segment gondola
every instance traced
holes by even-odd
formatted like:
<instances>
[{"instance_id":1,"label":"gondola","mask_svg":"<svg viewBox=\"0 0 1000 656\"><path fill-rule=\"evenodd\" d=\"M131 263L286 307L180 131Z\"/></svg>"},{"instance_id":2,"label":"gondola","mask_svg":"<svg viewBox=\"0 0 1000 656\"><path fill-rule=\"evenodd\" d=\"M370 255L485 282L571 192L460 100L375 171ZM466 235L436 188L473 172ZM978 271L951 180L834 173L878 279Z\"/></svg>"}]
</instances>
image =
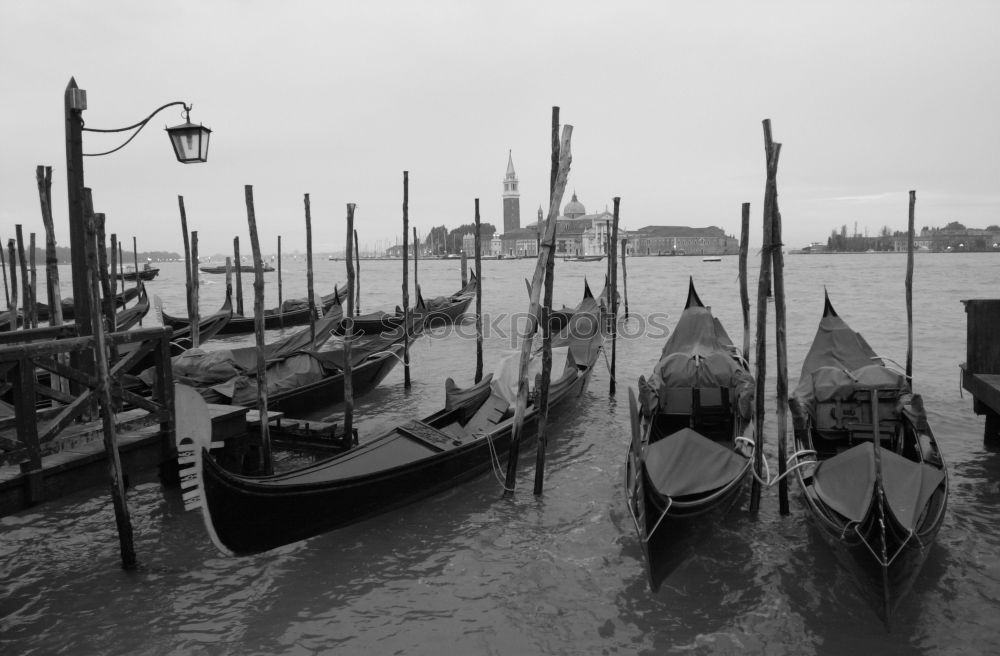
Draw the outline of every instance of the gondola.
<instances>
[{"instance_id":1,"label":"gondola","mask_svg":"<svg viewBox=\"0 0 1000 656\"><path fill-rule=\"evenodd\" d=\"M268 404L270 410L284 412L299 418L306 418L343 400L345 359L342 343L328 349L307 345L297 350L286 344L276 352L277 358L268 358L266 373ZM174 380L197 388L206 400L212 403L252 406L257 404L256 348L214 351L209 354L195 349L173 359ZM356 399L376 388L401 359L404 346L401 329L398 335L389 333L358 338L352 344L351 356L353 393ZM315 342L320 344L330 336L331 319L324 331L318 334ZM412 328L407 337L411 340L417 335Z\"/></svg>"},{"instance_id":2,"label":"gondola","mask_svg":"<svg viewBox=\"0 0 1000 656\"><path fill-rule=\"evenodd\" d=\"M271 330L287 327L308 324L310 317L310 309L305 299L295 299L282 302L283 312L278 308L264 309L264 330ZM225 335L238 334L248 334L254 331L254 317L233 313L229 321L220 328L219 334ZM163 324L173 327L175 331L188 325L190 320L186 317L177 317L162 312ZM345 288L335 289L334 292L321 297L321 304L320 313L325 313L333 306L338 294L345 294Z\"/></svg>"},{"instance_id":3,"label":"gondola","mask_svg":"<svg viewBox=\"0 0 1000 656\"><path fill-rule=\"evenodd\" d=\"M137 298L140 292L138 286L132 286L115 295L115 301L116 307L120 306L124 306L130 301ZM62 315L63 321L69 321L75 319L74 305L73 298L61 300ZM44 303L36 303L36 310L39 321L49 321L49 306Z\"/></svg>"},{"instance_id":4,"label":"gondola","mask_svg":"<svg viewBox=\"0 0 1000 656\"><path fill-rule=\"evenodd\" d=\"M472 274L468 283L449 297L438 297L425 302L418 287L416 304L410 314L420 319L426 329L431 330L454 324L461 320L475 296L478 284L476 276ZM372 335L395 330L402 325L404 314L398 306L395 311L391 313L380 311L354 316L352 323L354 334L361 335ZM337 334L343 334L344 328L342 324L337 330Z\"/></svg>"},{"instance_id":5,"label":"gondola","mask_svg":"<svg viewBox=\"0 0 1000 656\"><path fill-rule=\"evenodd\" d=\"M228 268L224 265L220 265L218 266L205 266L199 267L199 270L204 273L215 274L226 274ZM241 265L238 270L242 273L255 273L255 267L252 265ZM267 264L262 264L262 272L266 273L275 271L274 267ZM231 272L235 272L237 267L231 265L228 269Z\"/></svg>"},{"instance_id":6,"label":"gondola","mask_svg":"<svg viewBox=\"0 0 1000 656\"><path fill-rule=\"evenodd\" d=\"M135 281L139 280L146 281L152 280L158 276L159 268L150 267L147 263L143 268L137 271L134 267L130 266L123 272L119 272L115 274L119 280L130 281Z\"/></svg>"},{"instance_id":7,"label":"gondola","mask_svg":"<svg viewBox=\"0 0 1000 656\"><path fill-rule=\"evenodd\" d=\"M134 288L127 294L117 294L115 299L124 304L128 300L138 297L137 301L133 306L122 309L116 312L116 330L121 331L127 330L132 327L145 317L149 309L149 301L144 288L140 283L139 288ZM47 304L36 304L36 311L39 322L49 321L49 309ZM73 321L75 317L72 311L72 300L62 302L64 314L63 318L66 323ZM0 313L0 330L10 330L10 311ZM17 323L19 327L22 323L23 319L22 311L17 311ZM65 316L67 308L69 308L69 316Z\"/></svg>"},{"instance_id":8,"label":"gondola","mask_svg":"<svg viewBox=\"0 0 1000 656\"><path fill-rule=\"evenodd\" d=\"M913 393L904 373L881 356L836 313L827 295L818 330L804 363L799 381L789 400L798 459L816 461L795 467L794 473L813 521L840 561L856 575L863 589L886 624L915 580L943 522L948 498L948 479L945 464L928 422L921 397Z\"/></svg>"},{"instance_id":9,"label":"gondola","mask_svg":"<svg viewBox=\"0 0 1000 656\"><path fill-rule=\"evenodd\" d=\"M625 498L645 554L651 589L655 592L670 573L703 541L743 496L752 472L753 442L742 435L751 418L755 383L746 363L720 323L701 302L691 280L685 307L648 381L640 376L638 404L633 389L629 389L632 438L626 457Z\"/></svg>"},{"instance_id":10,"label":"gondola","mask_svg":"<svg viewBox=\"0 0 1000 656\"><path fill-rule=\"evenodd\" d=\"M210 536L222 551L233 554L253 554L333 530L445 490L489 470L498 456L509 449L513 424L509 380L490 376L471 388L459 391L449 383L444 408L420 420L409 420L347 452L293 471L258 477L232 474L219 466L203 443L193 446L184 441L178 446L184 463L193 459L194 487L186 492L191 507L201 507ZM583 300L569 329L553 340L555 373L549 392L550 408L568 401L583 392L605 339L592 295ZM537 418L536 407L530 404L525 415L523 447L534 434ZM184 431L203 440L211 434L203 428ZM561 358L563 367L555 366Z\"/></svg>"},{"instance_id":11,"label":"gondola","mask_svg":"<svg viewBox=\"0 0 1000 656\"><path fill-rule=\"evenodd\" d=\"M150 303L144 286L141 282L138 284L139 290L139 295L135 304L116 313L115 328L118 331L124 331L130 329L141 321L147 314L150 307Z\"/></svg>"},{"instance_id":12,"label":"gondola","mask_svg":"<svg viewBox=\"0 0 1000 656\"><path fill-rule=\"evenodd\" d=\"M570 262L591 262L600 261L606 256L602 255L577 255L573 256L562 256L563 261Z\"/></svg>"}]
</instances>

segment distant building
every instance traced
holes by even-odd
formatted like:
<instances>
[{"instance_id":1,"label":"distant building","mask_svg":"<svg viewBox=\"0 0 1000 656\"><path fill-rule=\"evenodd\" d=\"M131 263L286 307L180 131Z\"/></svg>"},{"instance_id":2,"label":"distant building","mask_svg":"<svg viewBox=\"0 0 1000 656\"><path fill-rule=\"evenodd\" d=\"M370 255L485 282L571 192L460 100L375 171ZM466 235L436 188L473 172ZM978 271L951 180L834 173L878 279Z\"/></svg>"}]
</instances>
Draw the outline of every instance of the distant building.
<instances>
[{"instance_id":1,"label":"distant building","mask_svg":"<svg viewBox=\"0 0 1000 656\"><path fill-rule=\"evenodd\" d=\"M512 151L509 151L509 157L506 174L503 183L503 229L504 233L520 229L520 211L518 182L512 160Z\"/></svg>"},{"instance_id":2,"label":"distant building","mask_svg":"<svg viewBox=\"0 0 1000 656\"><path fill-rule=\"evenodd\" d=\"M564 206L562 214L557 217L555 251L557 255L607 255L613 216L607 209L598 214L587 214L584 206L574 192L571 200ZM542 234L545 219L542 208L538 207L537 222L522 229L505 231L501 238L504 257L537 256L537 246ZM619 225L619 239L625 239L629 234Z\"/></svg>"},{"instance_id":3,"label":"distant building","mask_svg":"<svg viewBox=\"0 0 1000 656\"><path fill-rule=\"evenodd\" d=\"M914 249L938 252L983 252L987 251L1000 252L1000 231L986 229L962 228L958 229L944 228L923 228L918 235L914 235ZM896 232L892 238L892 250L899 252L906 252L908 238L906 232Z\"/></svg>"},{"instance_id":4,"label":"distant building","mask_svg":"<svg viewBox=\"0 0 1000 656\"><path fill-rule=\"evenodd\" d=\"M632 253L638 255L721 255L739 252L739 240L731 236L727 236L722 229L714 226L702 228L683 226L646 226L632 233L629 238Z\"/></svg>"}]
</instances>

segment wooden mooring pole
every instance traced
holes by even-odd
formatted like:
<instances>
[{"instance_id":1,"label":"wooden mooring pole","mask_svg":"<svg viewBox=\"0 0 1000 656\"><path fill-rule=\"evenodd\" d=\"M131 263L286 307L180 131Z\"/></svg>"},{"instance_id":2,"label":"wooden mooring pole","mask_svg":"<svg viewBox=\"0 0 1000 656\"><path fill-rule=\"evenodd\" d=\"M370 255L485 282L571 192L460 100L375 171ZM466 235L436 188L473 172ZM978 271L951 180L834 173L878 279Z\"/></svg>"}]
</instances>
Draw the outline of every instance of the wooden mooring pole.
<instances>
[{"instance_id":1,"label":"wooden mooring pole","mask_svg":"<svg viewBox=\"0 0 1000 656\"><path fill-rule=\"evenodd\" d=\"M304 193L304 200L305 226L306 231L307 269L307 300L309 309L310 333L311 343L315 343L315 324L319 314L314 297L314 279L312 245L311 210L309 193Z\"/></svg>"},{"instance_id":2,"label":"wooden mooring pole","mask_svg":"<svg viewBox=\"0 0 1000 656\"><path fill-rule=\"evenodd\" d=\"M22 225L17 223L15 226L18 260L21 273L21 287L23 319L23 325L24 329L28 329L32 328L32 305L30 281L24 243Z\"/></svg>"},{"instance_id":3,"label":"wooden mooring pole","mask_svg":"<svg viewBox=\"0 0 1000 656\"><path fill-rule=\"evenodd\" d=\"M749 246L750 214L750 203L746 202L742 204L741 231L741 236L739 248L739 258L738 262L740 299L743 319L743 358L749 362L750 334L750 325L749 320L750 304L748 292L748 274L747 270Z\"/></svg>"},{"instance_id":4,"label":"wooden mooring pole","mask_svg":"<svg viewBox=\"0 0 1000 656\"><path fill-rule=\"evenodd\" d=\"M254 324L257 352L256 365L257 403L260 421L262 469L265 474L273 474L273 462L269 430L266 364L264 356L264 292L263 263L258 238L252 185L245 185L245 199L254 266Z\"/></svg>"},{"instance_id":5,"label":"wooden mooring pole","mask_svg":"<svg viewBox=\"0 0 1000 656\"><path fill-rule=\"evenodd\" d=\"M347 311L345 315L343 344L344 356L344 438L349 444L353 442L353 423L354 401L351 356L351 349L353 338L354 294L355 276L353 256L352 252L354 215L356 204L347 203L347 228L345 246L345 260L347 271L348 292L347 299ZM408 328L404 324L404 331Z\"/></svg>"},{"instance_id":6,"label":"wooden mooring pole","mask_svg":"<svg viewBox=\"0 0 1000 656\"><path fill-rule=\"evenodd\" d=\"M277 235L277 262L276 266L277 270L278 296L278 305L279 329L283 330L284 327L283 322L284 307L283 309L283 286L281 264L282 249L281 246L281 235Z\"/></svg>"},{"instance_id":7,"label":"wooden mooring pole","mask_svg":"<svg viewBox=\"0 0 1000 656\"><path fill-rule=\"evenodd\" d=\"M242 280L242 261L240 252L239 237L234 237L234 256L235 276L236 298L236 313L241 316L245 316L244 309L243 287Z\"/></svg>"},{"instance_id":8,"label":"wooden mooring pole","mask_svg":"<svg viewBox=\"0 0 1000 656\"><path fill-rule=\"evenodd\" d=\"M544 258L544 291L542 304L540 310L540 325L542 333L542 369L537 409L538 413L536 463L533 493L539 497L543 492L545 463L547 452L547 439L549 408L549 389L552 368L551 325L550 317L554 284L555 242L555 231L553 231L551 241L546 242L547 252ZM551 139L550 190L550 205L555 189L555 182L558 176L560 147L559 136L559 107L553 106L552 111ZM542 253L540 249L538 266L541 266Z\"/></svg>"},{"instance_id":9,"label":"wooden mooring pole","mask_svg":"<svg viewBox=\"0 0 1000 656\"><path fill-rule=\"evenodd\" d=\"M33 328L38 328L37 291L36 253L36 233L32 232L29 235L29 245L28 249L30 281L29 287L31 291L31 324Z\"/></svg>"},{"instance_id":10,"label":"wooden mooring pole","mask_svg":"<svg viewBox=\"0 0 1000 656\"><path fill-rule=\"evenodd\" d=\"M52 167L37 166L36 171L36 180L38 184L42 219L46 235L46 264L47 300L49 307L49 324L53 326L62 325L63 319L58 264L51 199L51 181Z\"/></svg>"},{"instance_id":11,"label":"wooden mooring pole","mask_svg":"<svg viewBox=\"0 0 1000 656\"><path fill-rule=\"evenodd\" d=\"M134 569L137 563L134 545L132 525L126 499L124 479L118 446L106 346L106 333L101 327L101 316L99 270L97 247L97 232L93 212L87 212L85 235L88 244L86 266L91 324L94 328L93 341L97 387L97 396L102 422L104 447L108 458L111 492L119 538L122 567L127 570ZM85 205L89 205L89 189L84 189Z\"/></svg>"},{"instance_id":12,"label":"wooden mooring pole","mask_svg":"<svg viewBox=\"0 0 1000 656\"><path fill-rule=\"evenodd\" d=\"M609 395L614 396L616 389L615 373L616 369L617 318L618 303L617 284L617 261L615 255L615 249L613 245L617 243L619 220L620 197L613 197L613 220L611 242L612 246L609 250L610 282L610 295L609 299L611 316L610 317L611 338L612 344L611 353L609 383Z\"/></svg>"},{"instance_id":13,"label":"wooden mooring pole","mask_svg":"<svg viewBox=\"0 0 1000 656\"><path fill-rule=\"evenodd\" d=\"M754 467L758 477L763 477L764 449L765 442L764 431L765 408L767 303L770 295L772 257L770 252L772 241L771 237L773 225L768 219L768 210L765 206L763 217L763 240L761 250L761 262L757 294L757 302L755 364L754 435L755 442L754 457ZM755 513L759 511L761 492L761 486L756 476L752 483L751 491L750 510Z\"/></svg>"},{"instance_id":14,"label":"wooden mooring pole","mask_svg":"<svg viewBox=\"0 0 1000 656\"><path fill-rule=\"evenodd\" d=\"M4 250L2 246L2 242L0 242L0 268L3 272L3 277L5 297L5 301L9 310L11 307L10 290L8 284L7 268L6 259L4 254ZM11 329L16 328L16 322L12 316Z\"/></svg>"},{"instance_id":15,"label":"wooden mooring pole","mask_svg":"<svg viewBox=\"0 0 1000 656\"><path fill-rule=\"evenodd\" d=\"M416 293L419 288L418 273L419 247L420 243L417 234L416 227L413 227L413 239L414 245L413 249L414 261L414 289Z\"/></svg>"},{"instance_id":16,"label":"wooden mooring pole","mask_svg":"<svg viewBox=\"0 0 1000 656\"><path fill-rule=\"evenodd\" d=\"M137 240L136 236L133 236L133 266L136 273L136 287L138 288L140 283L138 259L137 248ZM124 279L123 281L123 288L124 286Z\"/></svg>"},{"instance_id":17,"label":"wooden mooring pole","mask_svg":"<svg viewBox=\"0 0 1000 656\"><path fill-rule=\"evenodd\" d=\"M408 330L409 316L408 255L408 237L409 233L408 218L408 171L403 171L403 197L402 210L403 232L403 265L402 296L404 319L404 330ZM409 345L408 334L404 340L404 388L409 389L411 385ZM414 276L416 276L416 243L414 243ZM414 237L417 235L414 227Z\"/></svg>"},{"instance_id":18,"label":"wooden mooring pole","mask_svg":"<svg viewBox=\"0 0 1000 656\"><path fill-rule=\"evenodd\" d=\"M476 332L476 365L474 383L480 383L483 377L483 335L482 312L482 300L483 282L481 266L481 221L479 203L479 198L475 198L475 214L474 218L475 228L475 274L477 279L475 320Z\"/></svg>"},{"instance_id":19,"label":"wooden mooring pole","mask_svg":"<svg viewBox=\"0 0 1000 656\"><path fill-rule=\"evenodd\" d=\"M778 470L779 478L779 511L782 516L790 513L788 493L787 460L788 371L787 360L786 313L784 286L783 265L782 222L778 204L776 178L781 145L772 140L770 119L765 119L763 123L766 153L767 180L765 194L765 211L769 216L764 219L772 222L771 247L773 270L773 293L775 310L776 377Z\"/></svg>"},{"instance_id":20,"label":"wooden mooring pole","mask_svg":"<svg viewBox=\"0 0 1000 656\"><path fill-rule=\"evenodd\" d=\"M17 330L18 285L17 274L17 263L16 240L12 238L8 239L8 250L10 270L10 282L11 286L10 293L8 297L8 309L11 313L10 326L10 331Z\"/></svg>"},{"instance_id":21,"label":"wooden mooring pole","mask_svg":"<svg viewBox=\"0 0 1000 656\"><path fill-rule=\"evenodd\" d=\"M914 253L915 215L916 190L909 190L909 197L907 247L907 266L905 282L905 294L907 317L907 348L905 372L912 391L913 327L912 296Z\"/></svg>"},{"instance_id":22,"label":"wooden mooring pole","mask_svg":"<svg viewBox=\"0 0 1000 656\"><path fill-rule=\"evenodd\" d=\"M566 125L563 129L563 135L560 147L560 163L554 191L551 195L545 235L540 242L541 250L538 255L534 274L532 278L528 321L526 334L522 338L519 366L519 378L506 476L504 487L504 496L510 496L514 490L520 445L523 436L529 383L527 375L534 335L538 328L541 313L540 302L542 283L549 254L555 237L556 219L568 179L571 157L570 147L572 126Z\"/></svg>"},{"instance_id":23,"label":"wooden mooring pole","mask_svg":"<svg viewBox=\"0 0 1000 656\"><path fill-rule=\"evenodd\" d=\"M461 252L460 269L461 287L464 288L468 281L468 271L467 256L464 247Z\"/></svg>"},{"instance_id":24,"label":"wooden mooring pole","mask_svg":"<svg viewBox=\"0 0 1000 656\"><path fill-rule=\"evenodd\" d=\"M200 345L200 283L199 252L198 231L191 231L191 274L192 278L191 299L192 314L190 315L190 319L192 346L197 349Z\"/></svg>"},{"instance_id":25,"label":"wooden mooring pole","mask_svg":"<svg viewBox=\"0 0 1000 656\"><path fill-rule=\"evenodd\" d=\"M627 238L623 238L621 241L621 260L622 276L623 290L624 312L624 319L627 321L629 317L629 305L627 289L627 271L626 267L627 247Z\"/></svg>"},{"instance_id":26,"label":"wooden mooring pole","mask_svg":"<svg viewBox=\"0 0 1000 656\"><path fill-rule=\"evenodd\" d=\"M355 263L356 272L355 277L355 294L354 315L357 316L360 314L360 297L361 293L360 276L360 253L357 229L353 229L353 236Z\"/></svg>"}]
</instances>

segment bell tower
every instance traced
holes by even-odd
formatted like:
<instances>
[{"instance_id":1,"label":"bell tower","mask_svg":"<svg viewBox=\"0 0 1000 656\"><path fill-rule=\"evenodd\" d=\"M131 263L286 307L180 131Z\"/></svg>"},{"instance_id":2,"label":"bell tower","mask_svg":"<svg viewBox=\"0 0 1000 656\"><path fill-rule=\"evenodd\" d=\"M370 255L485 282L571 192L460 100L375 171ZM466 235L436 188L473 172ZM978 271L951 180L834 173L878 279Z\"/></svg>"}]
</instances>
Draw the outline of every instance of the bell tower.
<instances>
[{"instance_id":1,"label":"bell tower","mask_svg":"<svg viewBox=\"0 0 1000 656\"><path fill-rule=\"evenodd\" d=\"M505 177L503 183L503 229L505 233L520 229L520 212L518 182L512 160L512 152L509 152L509 158Z\"/></svg>"}]
</instances>

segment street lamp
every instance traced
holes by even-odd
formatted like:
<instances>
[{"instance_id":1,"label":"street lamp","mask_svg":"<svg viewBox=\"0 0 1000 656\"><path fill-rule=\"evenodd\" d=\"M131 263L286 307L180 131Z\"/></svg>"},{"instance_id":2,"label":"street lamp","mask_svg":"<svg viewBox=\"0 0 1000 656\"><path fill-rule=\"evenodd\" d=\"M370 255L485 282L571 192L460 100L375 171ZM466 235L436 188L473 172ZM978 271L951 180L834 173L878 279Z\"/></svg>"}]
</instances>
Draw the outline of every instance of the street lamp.
<instances>
[{"instance_id":1,"label":"street lamp","mask_svg":"<svg viewBox=\"0 0 1000 656\"><path fill-rule=\"evenodd\" d=\"M67 176L73 290L76 320L81 335L92 334L92 328L89 319L91 310L86 277L86 253L85 220L87 213L84 188L83 156L95 157L111 154L123 148L135 138L154 116L164 109L174 106L183 106L185 113L185 123L166 129L178 161L185 163L206 162L211 129L190 122L191 105L178 101L165 104L155 110L144 119L132 125L120 128L104 129L84 127L82 112L87 109L87 92L79 87L72 77L64 94ZM97 153L84 153L82 147L82 134L83 132L116 133L134 131L122 144L110 150Z\"/></svg>"},{"instance_id":2,"label":"street lamp","mask_svg":"<svg viewBox=\"0 0 1000 656\"><path fill-rule=\"evenodd\" d=\"M171 140L178 161L182 163L202 163L207 161L207 155L211 130L203 125L196 125L190 122L191 105L184 105L185 113L185 123L165 129Z\"/></svg>"}]
</instances>

